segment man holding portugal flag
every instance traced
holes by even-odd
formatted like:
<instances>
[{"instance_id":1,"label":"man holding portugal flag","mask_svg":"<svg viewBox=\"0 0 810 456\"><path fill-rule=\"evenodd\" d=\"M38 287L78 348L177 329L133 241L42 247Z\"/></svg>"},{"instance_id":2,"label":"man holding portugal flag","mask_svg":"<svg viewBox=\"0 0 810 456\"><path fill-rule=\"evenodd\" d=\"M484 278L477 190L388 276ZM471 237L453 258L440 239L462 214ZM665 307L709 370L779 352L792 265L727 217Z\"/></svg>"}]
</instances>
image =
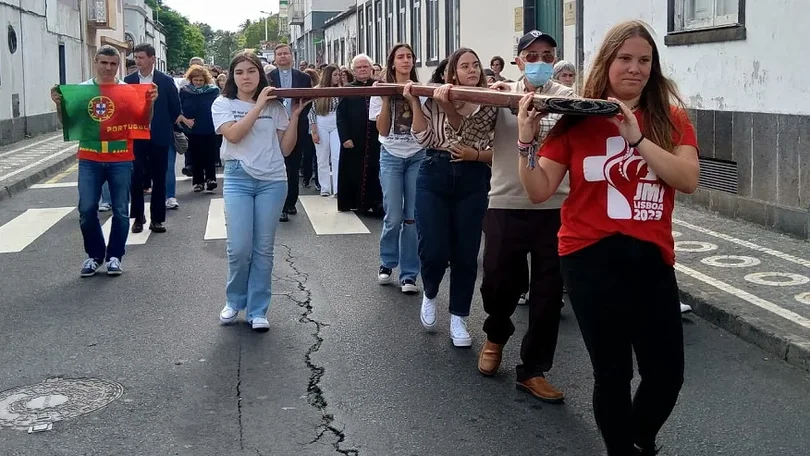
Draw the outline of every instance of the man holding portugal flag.
<instances>
[{"instance_id":1,"label":"man holding portugal flag","mask_svg":"<svg viewBox=\"0 0 810 456\"><path fill-rule=\"evenodd\" d=\"M88 258L82 264L81 277L93 276L104 261L108 275L115 276L122 274L121 264L129 229L129 198L134 156L133 139L149 139L153 104L158 94L155 84L127 84L117 78L121 60L119 51L113 47L106 45L99 48L94 59L95 77L80 84L55 86L51 90L51 97L55 104L66 141L79 141L78 158L78 181L80 226ZM109 185L113 213L109 241L106 247L102 229L98 217L98 206L104 182Z\"/></svg>"}]
</instances>

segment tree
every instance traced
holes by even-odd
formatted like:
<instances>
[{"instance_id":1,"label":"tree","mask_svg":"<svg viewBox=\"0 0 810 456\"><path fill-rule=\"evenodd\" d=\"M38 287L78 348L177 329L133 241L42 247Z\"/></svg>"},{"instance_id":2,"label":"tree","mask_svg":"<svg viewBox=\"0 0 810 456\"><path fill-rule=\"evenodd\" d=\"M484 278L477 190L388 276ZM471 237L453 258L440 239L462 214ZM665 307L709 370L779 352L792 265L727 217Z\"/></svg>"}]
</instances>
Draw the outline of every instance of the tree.
<instances>
[{"instance_id":1,"label":"tree","mask_svg":"<svg viewBox=\"0 0 810 456\"><path fill-rule=\"evenodd\" d=\"M271 42L280 42L279 31L278 16L273 16L266 19L260 19L255 21L247 20L243 23L240 32L245 38L245 47L259 49L261 44L265 39L265 20L267 20L268 40Z\"/></svg>"},{"instance_id":2,"label":"tree","mask_svg":"<svg viewBox=\"0 0 810 456\"><path fill-rule=\"evenodd\" d=\"M214 32L214 37L209 47L210 52L209 56L213 57L214 65L227 66L233 55L240 47L240 41L241 35L234 32L218 30Z\"/></svg>"}]
</instances>

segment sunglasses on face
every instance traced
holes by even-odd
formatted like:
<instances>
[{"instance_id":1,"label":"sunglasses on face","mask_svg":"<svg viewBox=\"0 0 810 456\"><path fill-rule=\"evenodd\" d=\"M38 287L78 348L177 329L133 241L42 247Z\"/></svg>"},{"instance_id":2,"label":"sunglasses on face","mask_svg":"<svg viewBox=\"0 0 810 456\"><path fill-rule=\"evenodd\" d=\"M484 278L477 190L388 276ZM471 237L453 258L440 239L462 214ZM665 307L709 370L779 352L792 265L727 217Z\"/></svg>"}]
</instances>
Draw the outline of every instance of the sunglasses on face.
<instances>
[{"instance_id":1,"label":"sunglasses on face","mask_svg":"<svg viewBox=\"0 0 810 456\"><path fill-rule=\"evenodd\" d=\"M546 63L554 63L555 57L554 53L550 51L546 51L542 53L536 52L527 52L522 55L522 59L528 63L535 63L541 60Z\"/></svg>"}]
</instances>

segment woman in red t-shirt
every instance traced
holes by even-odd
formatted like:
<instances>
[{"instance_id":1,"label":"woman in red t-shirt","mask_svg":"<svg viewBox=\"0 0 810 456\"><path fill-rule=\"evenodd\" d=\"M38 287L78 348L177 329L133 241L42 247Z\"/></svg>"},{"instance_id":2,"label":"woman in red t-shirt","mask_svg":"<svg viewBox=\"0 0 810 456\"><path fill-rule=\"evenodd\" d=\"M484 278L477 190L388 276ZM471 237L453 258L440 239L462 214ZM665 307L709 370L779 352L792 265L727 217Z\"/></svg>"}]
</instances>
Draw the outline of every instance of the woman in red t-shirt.
<instances>
[{"instance_id":1,"label":"woman in red t-shirt","mask_svg":"<svg viewBox=\"0 0 810 456\"><path fill-rule=\"evenodd\" d=\"M531 94L522 100L519 116L520 178L531 201L542 202L552 195L568 171L571 191L562 208L562 226L558 236L563 276L594 370L594 413L610 456L655 455L655 437L672 411L683 383L684 357L678 288L674 271L674 244L671 229L675 190L691 194L697 186L699 170L696 135L673 83L662 74L657 48L643 21L631 21L615 25L608 33L596 57L581 96L613 100L621 105L621 114L611 118L567 116L560 120L540 148L536 165L533 159L539 145L533 143L542 113L530 112ZM642 379L635 396L631 399L631 386L634 350Z\"/></svg>"}]
</instances>

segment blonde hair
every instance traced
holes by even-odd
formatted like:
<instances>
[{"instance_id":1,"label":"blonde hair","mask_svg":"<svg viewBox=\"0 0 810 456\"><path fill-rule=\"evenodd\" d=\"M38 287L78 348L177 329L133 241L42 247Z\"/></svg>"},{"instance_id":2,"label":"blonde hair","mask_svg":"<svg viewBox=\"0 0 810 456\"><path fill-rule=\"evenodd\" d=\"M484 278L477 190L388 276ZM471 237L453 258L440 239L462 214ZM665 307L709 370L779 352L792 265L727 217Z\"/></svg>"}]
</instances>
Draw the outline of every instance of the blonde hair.
<instances>
[{"instance_id":1,"label":"blonde hair","mask_svg":"<svg viewBox=\"0 0 810 456\"><path fill-rule=\"evenodd\" d=\"M202 66L198 65L192 65L186 72L184 77L190 82L196 77L203 77L205 80L205 84L209 85L213 84L213 78L209 70Z\"/></svg>"}]
</instances>

